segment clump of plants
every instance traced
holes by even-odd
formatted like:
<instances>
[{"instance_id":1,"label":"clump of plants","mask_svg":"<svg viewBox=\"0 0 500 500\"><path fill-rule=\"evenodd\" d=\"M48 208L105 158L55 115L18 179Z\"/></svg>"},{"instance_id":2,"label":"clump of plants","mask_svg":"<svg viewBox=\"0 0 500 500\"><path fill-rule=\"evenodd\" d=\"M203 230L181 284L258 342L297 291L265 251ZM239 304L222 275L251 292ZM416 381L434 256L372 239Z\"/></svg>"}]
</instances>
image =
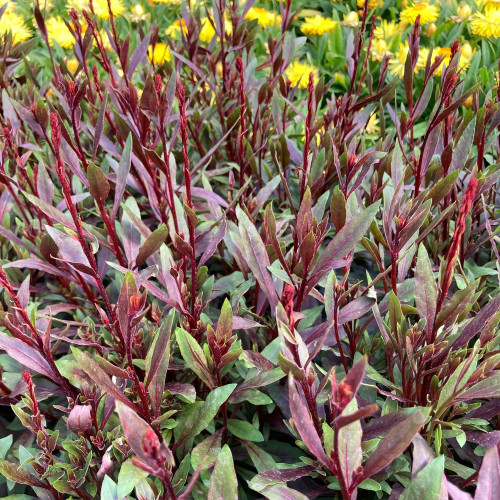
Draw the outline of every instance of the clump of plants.
<instances>
[{"instance_id":1,"label":"clump of plants","mask_svg":"<svg viewBox=\"0 0 500 500\"><path fill-rule=\"evenodd\" d=\"M115 20L110 2L105 21L92 8L70 12L64 22L73 37L77 69L71 72L49 39L44 6L34 5L34 18L40 38L16 44L9 33L1 41L0 273L1 297L0 328L0 493L7 498L197 499L420 498L482 499L494 496L499 483L500 399L498 206L500 134L499 90L487 83L498 78L498 68L487 69L480 83L460 65L461 44L452 41L447 59L430 51L419 75L421 30L418 16L407 39L408 49L402 79L389 73L390 56L381 63L370 60L375 21L366 1L358 27L345 39L345 92L336 92L333 79L305 70L293 84L288 71L303 43L290 29L295 13L290 1L281 3L278 34L262 42L257 20L246 17L250 5L213 3L213 33L208 43L199 37L207 22L200 7L182 10L185 29L165 53L156 28L131 35ZM38 43L44 43L51 71L25 56Z\"/></svg>"}]
</instances>

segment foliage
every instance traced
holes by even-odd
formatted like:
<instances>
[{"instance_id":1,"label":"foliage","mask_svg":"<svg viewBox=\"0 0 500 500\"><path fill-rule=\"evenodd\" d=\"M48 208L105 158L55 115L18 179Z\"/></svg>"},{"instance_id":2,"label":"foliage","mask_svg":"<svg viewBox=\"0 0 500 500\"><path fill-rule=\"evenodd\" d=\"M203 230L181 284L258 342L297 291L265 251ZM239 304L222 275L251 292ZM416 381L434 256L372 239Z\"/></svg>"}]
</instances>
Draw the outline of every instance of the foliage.
<instances>
[{"instance_id":1,"label":"foliage","mask_svg":"<svg viewBox=\"0 0 500 500\"><path fill-rule=\"evenodd\" d=\"M296 16L302 6L285 1L262 13L251 2L152 6L124 14L127 2L75 4L62 21L72 38L56 41L51 7L36 3L29 23L38 34L23 41L13 28L1 38L2 150L0 166L0 284L3 290L0 315L1 495L10 498L270 499L343 498L490 498L499 486L500 400L498 206L500 131L498 48L492 40L469 37L465 22L423 34L418 15L380 61L376 58L376 26L405 8L366 3L356 17L318 1L326 22L301 9L301 16L310 18L303 30ZM395 48L407 35L401 68L393 72ZM180 18L178 37L164 38L165 22ZM440 38L450 50L434 54L429 48ZM437 11L443 20L455 6L446 4ZM474 53L464 65L466 42ZM14 21L12 8L2 9Z\"/></svg>"}]
</instances>

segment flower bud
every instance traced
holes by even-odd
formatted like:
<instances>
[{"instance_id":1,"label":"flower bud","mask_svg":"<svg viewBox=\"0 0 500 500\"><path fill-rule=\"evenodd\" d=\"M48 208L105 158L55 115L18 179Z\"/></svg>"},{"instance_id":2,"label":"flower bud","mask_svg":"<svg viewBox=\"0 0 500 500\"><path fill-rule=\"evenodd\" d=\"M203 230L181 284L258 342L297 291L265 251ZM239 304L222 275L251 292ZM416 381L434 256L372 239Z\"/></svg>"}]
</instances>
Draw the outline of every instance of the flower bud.
<instances>
[{"instance_id":1,"label":"flower bud","mask_svg":"<svg viewBox=\"0 0 500 500\"><path fill-rule=\"evenodd\" d=\"M68 428L76 434L79 434L87 431L91 429L92 425L91 409L90 406L75 405L71 411L68 418Z\"/></svg>"},{"instance_id":2,"label":"flower bud","mask_svg":"<svg viewBox=\"0 0 500 500\"><path fill-rule=\"evenodd\" d=\"M458 17L462 20L466 20L468 18L472 15L472 11L471 7L467 4L461 4L458 8L457 13Z\"/></svg>"}]
</instances>

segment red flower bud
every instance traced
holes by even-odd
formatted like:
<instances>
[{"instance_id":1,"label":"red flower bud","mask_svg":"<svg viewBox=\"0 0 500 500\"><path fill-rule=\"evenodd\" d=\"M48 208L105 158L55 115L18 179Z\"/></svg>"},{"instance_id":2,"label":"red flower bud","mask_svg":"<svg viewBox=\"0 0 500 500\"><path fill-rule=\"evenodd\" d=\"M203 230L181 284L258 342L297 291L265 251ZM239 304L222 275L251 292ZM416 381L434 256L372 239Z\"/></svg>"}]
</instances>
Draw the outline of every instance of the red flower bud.
<instances>
[{"instance_id":1,"label":"red flower bud","mask_svg":"<svg viewBox=\"0 0 500 500\"><path fill-rule=\"evenodd\" d=\"M59 150L61 142L61 133L58 120L57 114L51 112L50 117L50 121L52 132L52 140L55 150Z\"/></svg>"}]
</instances>

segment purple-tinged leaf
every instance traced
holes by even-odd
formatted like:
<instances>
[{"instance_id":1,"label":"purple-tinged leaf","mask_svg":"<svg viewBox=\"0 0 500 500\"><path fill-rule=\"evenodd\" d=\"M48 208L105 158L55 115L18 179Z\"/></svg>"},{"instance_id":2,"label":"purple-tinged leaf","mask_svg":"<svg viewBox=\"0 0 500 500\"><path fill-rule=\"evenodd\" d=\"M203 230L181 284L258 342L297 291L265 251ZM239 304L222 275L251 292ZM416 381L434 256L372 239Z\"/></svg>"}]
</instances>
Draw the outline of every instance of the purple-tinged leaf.
<instances>
[{"instance_id":1,"label":"purple-tinged leaf","mask_svg":"<svg viewBox=\"0 0 500 500\"><path fill-rule=\"evenodd\" d=\"M101 105L98 116L95 128L92 155L92 161L94 161L100 142L101 136L103 131L105 115L108 97L108 93L105 92Z\"/></svg>"},{"instance_id":2,"label":"purple-tinged leaf","mask_svg":"<svg viewBox=\"0 0 500 500\"><path fill-rule=\"evenodd\" d=\"M368 459L364 466L363 479L369 478L386 468L389 464L403 453L417 434L427 418L423 411L419 410L402 422L393 427L390 433L381 440L377 448Z\"/></svg>"},{"instance_id":3,"label":"purple-tinged leaf","mask_svg":"<svg viewBox=\"0 0 500 500\"><path fill-rule=\"evenodd\" d=\"M498 497L500 490L500 472L499 453L497 447L492 447L487 450L484 456L483 461L478 476L478 480L474 500L492 500Z\"/></svg>"},{"instance_id":4,"label":"purple-tinged leaf","mask_svg":"<svg viewBox=\"0 0 500 500\"><path fill-rule=\"evenodd\" d=\"M24 366L53 380L56 378L49 364L39 352L26 344L21 340L13 337L9 337L6 333L0 331L0 349L6 351L8 355Z\"/></svg>"},{"instance_id":5,"label":"purple-tinged leaf","mask_svg":"<svg viewBox=\"0 0 500 500\"><path fill-rule=\"evenodd\" d=\"M121 203L123 196L124 195L131 164L132 140L132 135L129 134L121 156L117 173L117 180L115 190L114 204L111 216L111 220L115 218Z\"/></svg>"},{"instance_id":6,"label":"purple-tinged leaf","mask_svg":"<svg viewBox=\"0 0 500 500\"><path fill-rule=\"evenodd\" d=\"M468 493L462 490L454 484L447 480L446 484L447 490L451 500L472 500L472 496Z\"/></svg>"},{"instance_id":7,"label":"purple-tinged leaf","mask_svg":"<svg viewBox=\"0 0 500 500\"><path fill-rule=\"evenodd\" d=\"M427 443L425 439L418 433L413 440L413 452L412 473L412 477L415 477L418 472L420 471L433 460L434 460L435 456L434 452Z\"/></svg>"},{"instance_id":8,"label":"purple-tinged leaf","mask_svg":"<svg viewBox=\"0 0 500 500\"><path fill-rule=\"evenodd\" d=\"M300 437L312 455L324 465L330 469L330 462L326 455L320 438L316 430L308 410L304 404L296 388L294 378L290 374L289 379L289 402L293 423Z\"/></svg>"},{"instance_id":9,"label":"purple-tinged leaf","mask_svg":"<svg viewBox=\"0 0 500 500\"><path fill-rule=\"evenodd\" d=\"M278 302L278 298L271 275L267 268L270 264L269 257L261 237L254 225L242 210L238 206L237 211L238 218L240 222L239 226L243 245L248 265L273 308L277 306Z\"/></svg>"},{"instance_id":10,"label":"purple-tinged leaf","mask_svg":"<svg viewBox=\"0 0 500 500\"><path fill-rule=\"evenodd\" d=\"M209 241L207 246L200 259L198 263L198 269L210 259L215 252L219 243L224 239L226 232L227 224L225 218L223 218L220 223L219 227Z\"/></svg>"},{"instance_id":11,"label":"purple-tinged leaf","mask_svg":"<svg viewBox=\"0 0 500 500\"><path fill-rule=\"evenodd\" d=\"M317 283L327 272L331 270L334 262L345 258L355 247L359 243L371 224L379 208L380 203L378 202L369 207L345 224L329 243L319 258L311 273L311 281Z\"/></svg>"},{"instance_id":12,"label":"purple-tinged leaf","mask_svg":"<svg viewBox=\"0 0 500 500\"><path fill-rule=\"evenodd\" d=\"M162 323L155 339L153 345L150 349L146 358L146 370L147 376L145 384L147 389L154 380L155 387L149 390L150 395L156 402L161 404L161 400L163 396L165 380L165 376L168 369L168 365L170 354L170 341L172 329L174 324L175 316L173 310ZM160 408L157 404L155 407Z\"/></svg>"},{"instance_id":13,"label":"purple-tinged leaf","mask_svg":"<svg viewBox=\"0 0 500 500\"><path fill-rule=\"evenodd\" d=\"M465 431L467 438L466 440L484 447L488 448L500 445L500 430L494 430L489 432L473 431Z\"/></svg>"},{"instance_id":14,"label":"purple-tinged leaf","mask_svg":"<svg viewBox=\"0 0 500 500\"><path fill-rule=\"evenodd\" d=\"M372 307L376 300L365 295L364 295L357 298L350 302L344 307L339 311L337 319L338 324L342 325L348 322L358 319L371 310Z\"/></svg>"},{"instance_id":15,"label":"purple-tinged leaf","mask_svg":"<svg viewBox=\"0 0 500 500\"><path fill-rule=\"evenodd\" d=\"M54 196L54 185L43 162L40 162L38 167L37 184L37 189L40 199L46 203L51 206Z\"/></svg>"},{"instance_id":16,"label":"purple-tinged leaf","mask_svg":"<svg viewBox=\"0 0 500 500\"><path fill-rule=\"evenodd\" d=\"M95 383L104 393L108 394L118 401L120 401L124 404L133 409L135 408L134 404L128 399L112 381L107 373L87 354L75 349L71 349L78 363L83 370Z\"/></svg>"},{"instance_id":17,"label":"purple-tinged leaf","mask_svg":"<svg viewBox=\"0 0 500 500\"><path fill-rule=\"evenodd\" d=\"M369 417L374 415L380 409L376 403L373 403L362 408L352 413L348 414L343 413L335 419L335 423L338 428L341 428L350 424L355 421L358 421Z\"/></svg>"},{"instance_id":18,"label":"purple-tinged leaf","mask_svg":"<svg viewBox=\"0 0 500 500\"><path fill-rule=\"evenodd\" d=\"M432 332L433 330L437 304L437 289L429 258L427 252L423 243L419 245L415 279L415 303L420 317L426 319L426 327L428 332Z\"/></svg>"},{"instance_id":19,"label":"purple-tinged leaf","mask_svg":"<svg viewBox=\"0 0 500 500\"><path fill-rule=\"evenodd\" d=\"M152 455L152 448L160 449L170 464L174 464L174 458L171 451L163 442L161 443L150 425L145 422L135 411L128 406L117 402L116 406L127 442L134 453L146 464L156 469L157 465Z\"/></svg>"},{"instance_id":20,"label":"purple-tinged leaf","mask_svg":"<svg viewBox=\"0 0 500 500\"><path fill-rule=\"evenodd\" d=\"M500 398L500 372L494 372L495 374L485 379L480 381L460 394L459 396L454 399L457 401L468 401L474 399L483 399Z\"/></svg>"},{"instance_id":21,"label":"purple-tinged leaf","mask_svg":"<svg viewBox=\"0 0 500 500\"><path fill-rule=\"evenodd\" d=\"M454 351L466 345L475 335L479 334L490 319L500 311L500 295L496 295L492 300L488 301L482 309L478 313L465 327L462 332L449 348Z\"/></svg>"},{"instance_id":22,"label":"purple-tinged leaf","mask_svg":"<svg viewBox=\"0 0 500 500\"><path fill-rule=\"evenodd\" d=\"M149 45L150 38L152 33L147 33L133 52L129 59L129 63L127 73L128 78L131 79L135 70L140 63L145 59Z\"/></svg>"},{"instance_id":23,"label":"purple-tinged leaf","mask_svg":"<svg viewBox=\"0 0 500 500\"><path fill-rule=\"evenodd\" d=\"M2 476L16 483L22 484L34 487L48 489L48 486L40 481L35 475L22 467L4 460L0 460L0 472Z\"/></svg>"}]
</instances>

